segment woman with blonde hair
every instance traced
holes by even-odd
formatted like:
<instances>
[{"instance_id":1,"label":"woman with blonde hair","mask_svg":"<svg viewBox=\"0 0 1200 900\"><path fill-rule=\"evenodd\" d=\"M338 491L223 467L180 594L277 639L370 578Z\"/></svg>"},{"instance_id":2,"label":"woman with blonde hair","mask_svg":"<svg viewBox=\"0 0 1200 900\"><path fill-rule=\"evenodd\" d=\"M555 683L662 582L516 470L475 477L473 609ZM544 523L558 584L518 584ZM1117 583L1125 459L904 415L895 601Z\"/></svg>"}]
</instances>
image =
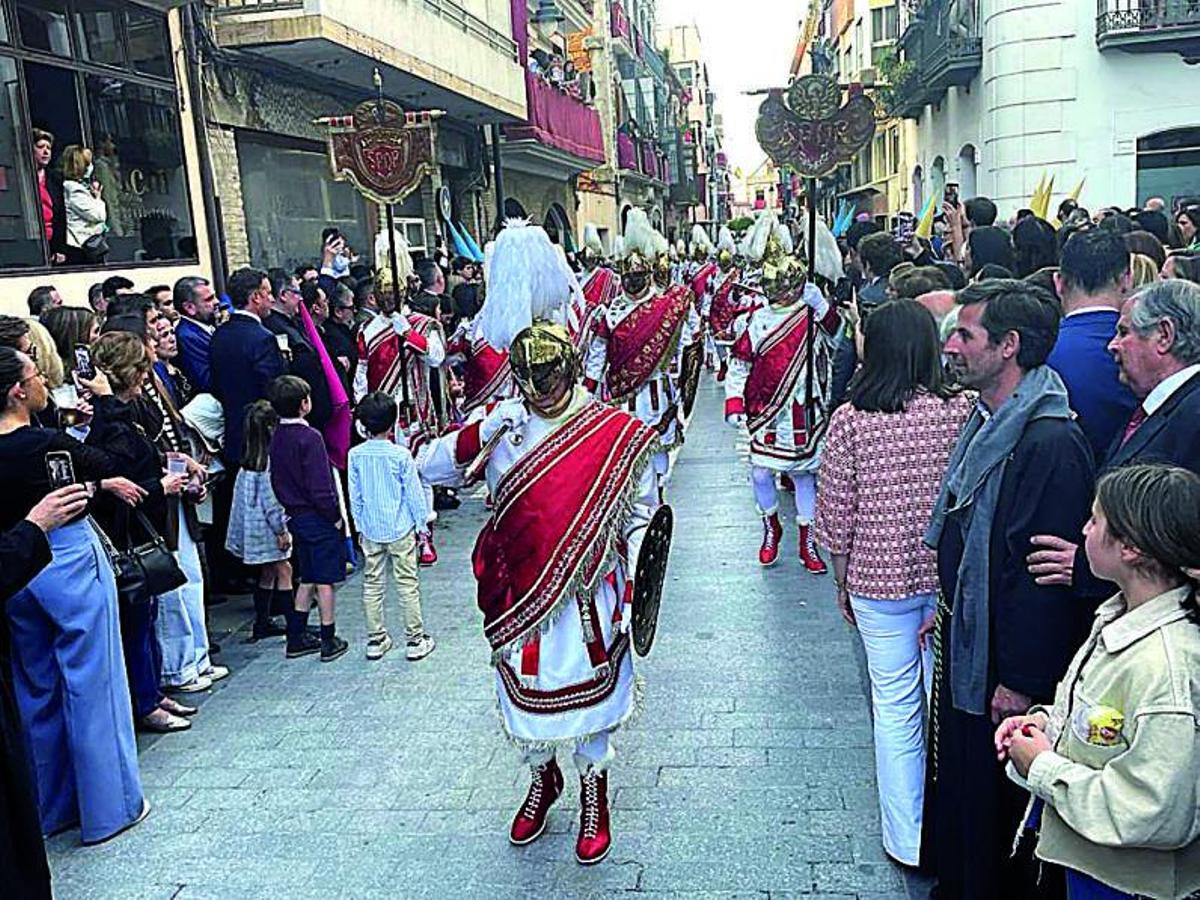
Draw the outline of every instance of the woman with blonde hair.
<instances>
[{"instance_id":1,"label":"woman with blonde hair","mask_svg":"<svg viewBox=\"0 0 1200 900\"><path fill-rule=\"evenodd\" d=\"M1132 253L1131 260L1132 287L1135 291L1158 280L1158 269L1153 259L1142 253Z\"/></svg>"},{"instance_id":2,"label":"woman with blonde hair","mask_svg":"<svg viewBox=\"0 0 1200 900\"><path fill-rule=\"evenodd\" d=\"M103 263L107 255L108 246L104 236L107 231L107 206L102 197L102 187L93 177L94 168L91 149L77 145L70 145L63 151L62 160L63 188L67 230L66 241L67 264Z\"/></svg>"}]
</instances>

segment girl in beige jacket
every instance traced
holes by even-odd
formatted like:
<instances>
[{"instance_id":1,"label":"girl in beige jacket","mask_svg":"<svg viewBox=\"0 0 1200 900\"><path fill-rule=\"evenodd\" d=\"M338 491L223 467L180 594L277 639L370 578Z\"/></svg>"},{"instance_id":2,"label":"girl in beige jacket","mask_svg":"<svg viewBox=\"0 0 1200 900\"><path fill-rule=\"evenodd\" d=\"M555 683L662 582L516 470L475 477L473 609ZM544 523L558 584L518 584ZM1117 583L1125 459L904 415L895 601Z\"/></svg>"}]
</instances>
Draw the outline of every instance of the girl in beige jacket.
<instances>
[{"instance_id":1,"label":"girl in beige jacket","mask_svg":"<svg viewBox=\"0 0 1200 900\"><path fill-rule=\"evenodd\" d=\"M1100 480L1091 519L1085 528L1086 551L1094 573L1117 584L1121 592L1099 607L1090 637L1076 655L1057 691L1054 706L1005 720L995 734L997 755L1033 793L1032 814L1041 816L1036 856L1066 868L1070 900L1114 900L1128 897L1183 898L1200 888L1200 612L1197 608L1197 585L1184 570L1200 565L1200 476L1183 469L1164 466L1134 466L1109 473Z\"/></svg>"}]
</instances>

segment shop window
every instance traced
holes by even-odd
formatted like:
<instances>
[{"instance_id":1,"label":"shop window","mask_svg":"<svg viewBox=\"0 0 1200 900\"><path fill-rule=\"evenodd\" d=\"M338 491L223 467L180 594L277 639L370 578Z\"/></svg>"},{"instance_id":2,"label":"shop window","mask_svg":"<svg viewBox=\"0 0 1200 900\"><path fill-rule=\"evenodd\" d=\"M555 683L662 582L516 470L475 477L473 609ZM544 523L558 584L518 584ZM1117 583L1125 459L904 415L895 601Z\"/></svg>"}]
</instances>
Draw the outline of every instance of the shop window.
<instances>
[{"instance_id":1,"label":"shop window","mask_svg":"<svg viewBox=\"0 0 1200 900\"><path fill-rule=\"evenodd\" d=\"M42 265L44 239L39 211L40 202L35 187L35 167L29 142L25 140L19 124L19 96L16 64L12 59L0 57L0 79L3 83L3 92L0 96L0 268Z\"/></svg>"},{"instance_id":2,"label":"shop window","mask_svg":"<svg viewBox=\"0 0 1200 900\"><path fill-rule=\"evenodd\" d=\"M0 52L0 75L6 88L0 108L0 267L44 268L50 265L91 268L196 259L195 236L181 135L176 90L172 80L165 16L150 9L112 0L23 0L14 6L20 45ZM48 171L52 187L65 175L74 180L61 195L55 189L50 207L67 208L66 222L59 218L61 233L44 223L40 173L30 129L52 133L54 140ZM99 213L109 250L102 261L70 249L92 232L80 223L95 224ZM82 167L87 155L66 152L74 146L90 152L91 170ZM70 57L61 64L46 61L47 53ZM77 160L68 173L63 161L66 155ZM74 233L65 250L57 245ZM98 196L103 206L92 203L88 195ZM74 206L64 198L80 198Z\"/></svg>"},{"instance_id":3,"label":"shop window","mask_svg":"<svg viewBox=\"0 0 1200 900\"><path fill-rule=\"evenodd\" d=\"M291 268L320 256L320 232L326 227L337 227L347 239L352 251L370 259L373 253L373 235L369 229L366 203L349 182L334 182L330 174L328 156L319 144L286 140L275 140L239 132L236 140L251 264L263 268L278 266Z\"/></svg>"},{"instance_id":4,"label":"shop window","mask_svg":"<svg viewBox=\"0 0 1200 900\"><path fill-rule=\"evenodd\" d=\"M108 76L88 75L84 80L87 107L93 136L94 177L100 184L108 209L109 262L165 260L184 258L194 243L185 166L174 93Z\"/></svg>"},{"instance_id":5,"label":"shop window","mask_svg":"<svg viewBox=\"0 0 1200 900\"><path fill-rule=\"evenodd\" d=\"M129 61L136 70L143 74L167 78L171 76L170 66L169 43L165 20L162 16L147 10L131 7L127 10L127 36Z\"/></svg>"},{"instance_id":6,"label":"shop window","mask_svg":"<svg viewBox=\"0 0 1200 900\"><path fill-rule=\"evenodd\" d=\"M75 0L75 27L81 57L91 62L118 67L125 65L125 57L122 33L123 17L120 10L108 4L94 0Z\"/></svg>"},{"instance_id":7,"label":"shop window","mask_svg":"<svg viewBox=\"0 0 1200 900\"><path fill-rule=\"evenodd\" d=\"M65 0L22 0L17 6L17 18L22 44L27 48L66 57L71 56L71 49Z\"/></svg>"}]
</instances>

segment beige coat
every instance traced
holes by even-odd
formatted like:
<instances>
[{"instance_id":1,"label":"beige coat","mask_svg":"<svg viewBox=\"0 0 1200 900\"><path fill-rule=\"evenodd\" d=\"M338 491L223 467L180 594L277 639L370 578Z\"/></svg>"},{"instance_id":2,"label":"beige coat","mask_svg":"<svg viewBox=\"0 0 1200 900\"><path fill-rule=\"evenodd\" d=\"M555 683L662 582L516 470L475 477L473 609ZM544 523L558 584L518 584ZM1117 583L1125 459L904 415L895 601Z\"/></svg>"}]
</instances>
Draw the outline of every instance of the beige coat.
<instances>
[{"instance_id":1,"label":"beige coat","mask_svg":"<svg viewBox=\"0 0 1200 900\"><path fill-rule=\"evenodd\" d=\"M1190 620L1181 604L1191 587L1168 591L1126 614L1124 599L1119 594L1100 606L1090 638L1076 655L1058 689L1047 732L1055 748L1036 757L1027 776L1031 791L1046 802L1037 851L1038 858L1083 872L1119 890L1159 898L1182 898L1200 888L1200 624ZM1100 733L1100 725L1112 723L1112 710L1124 714L1119 732Z\"/></svg>"}]
</instances>

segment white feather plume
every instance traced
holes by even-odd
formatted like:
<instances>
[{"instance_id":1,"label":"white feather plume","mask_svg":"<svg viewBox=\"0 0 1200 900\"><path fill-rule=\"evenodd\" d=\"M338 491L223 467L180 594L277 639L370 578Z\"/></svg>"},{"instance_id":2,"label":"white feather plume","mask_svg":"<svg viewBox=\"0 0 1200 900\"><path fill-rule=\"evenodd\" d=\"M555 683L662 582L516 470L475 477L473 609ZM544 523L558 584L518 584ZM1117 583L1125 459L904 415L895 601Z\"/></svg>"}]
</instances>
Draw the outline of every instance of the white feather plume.
<instances>
[{"instance_id":1,"label":"white feather plume","mask_svg":"<svg viewBox=\"0 0 1200 900\"><path fill-rule=\"evenodd\" d=\"M750 259L756 262L761 262L764 258L768 242L774 230L777 220L774 213L769 210L759 215L746 240L746 250L745 255Z\"/></svg>"},{"instance_id":2,"label":"white feather plume","mask_svg":"<svg viewBox=\"0 0 1200 900\"><path fill-rule=\"evenodd\" d=\"M738 253L738 248L735 242L731 231L728 227L723 225L720 229L718 234L717 251L727 251L732 254Z\"/></svg>"},{"instance_id":3,"label":"white feather plume","mask_svg":"<svg viewBox=\"0 0 1200 900\"><path fill-rule=\"evenodd\" d=\"M835 237L822 218L818 216L816 221L817 233L815 267L817 274L835 282L844 277L843 259ZM798 217L799 232L807 241L808 229L808 210L801 211Z\"/></svg>"},{"instance_id":4,"label":"white feather plume","mask_svg":"<svg viewBox=\"0 0 1200 900\"><path fill-rule=\"evenodd\" d=\"M776 222L774 228L774 234L784 254L791 256L794 251L794 244L790 230L784 223Z\"/></svg>"},{"instance_id":5,"label":"white feather plume","mask_svg":"<svg viewBox=\"0 0 1200 900\"><path fill-rule=\"evenodd\" d=\"M518 333L532 324L535 319L563 321L563 308L570 302L578 285L560 249L556 248L542 227L531 225L525 220L509 219L485 255L485 269L487 281L487 297L482 314L482 332L486 341L496 350L507 350Z\"/></svg>"},{"instance_id":6,"label":"white feather plume","mask_svg":"<svg viewBox=\"0 0 1200 900\"><path fill-rule=\"evenodd\" d=\"M691 237L693 249L698 246L707 251L713 250L713 245L707 232L702 225L696 223L693 227Z\"/></svg>"},{"instance_id":7,"label":"white feather plume","mask_svg":"<svg viewBox=\"0 0 1200 900\"><path fill-rule=\"evenodd\" d=\"M620 235L616 235L612 241L612 256L616 259L622 259L625 254L625 249L624 238Z\"/></svg>"},{"instance_id":8,"label":"white feather plume","mask_svg":"<svg viewBox=\"0 0 1200 900\"><path fill-rule=\"evenodd\" d=\"M583 244L584 248L599 255L603 255L603 245L597 227L594 223L589 222L584 224L583 239Z\"/></svg>"},{"instance_id":9,"label":"white feather plume","mask_svg":"<svg viewBox=\"0 0 1200 900\"><path fill-rule=\"evenodd\" d=\"M624 251L626 255L636 252L647 258L655 255L656 234L645 210L638 208L632 208L628 215L624 236Z\"/></svg>"},{"instance_id":10,"label":"white feather plume","mask_svg":"<svg viewBox=\"0 0 1200 900\"><path fill-rule=\"evenodd\" d=\"M398 273L401 286L413 271L413 261L408 244L399 228L394 229ZM389 243L385 226L376 236L374 244L374 253L376 272L387 270L390 274Z\"/></svg>"}]
</instances>

